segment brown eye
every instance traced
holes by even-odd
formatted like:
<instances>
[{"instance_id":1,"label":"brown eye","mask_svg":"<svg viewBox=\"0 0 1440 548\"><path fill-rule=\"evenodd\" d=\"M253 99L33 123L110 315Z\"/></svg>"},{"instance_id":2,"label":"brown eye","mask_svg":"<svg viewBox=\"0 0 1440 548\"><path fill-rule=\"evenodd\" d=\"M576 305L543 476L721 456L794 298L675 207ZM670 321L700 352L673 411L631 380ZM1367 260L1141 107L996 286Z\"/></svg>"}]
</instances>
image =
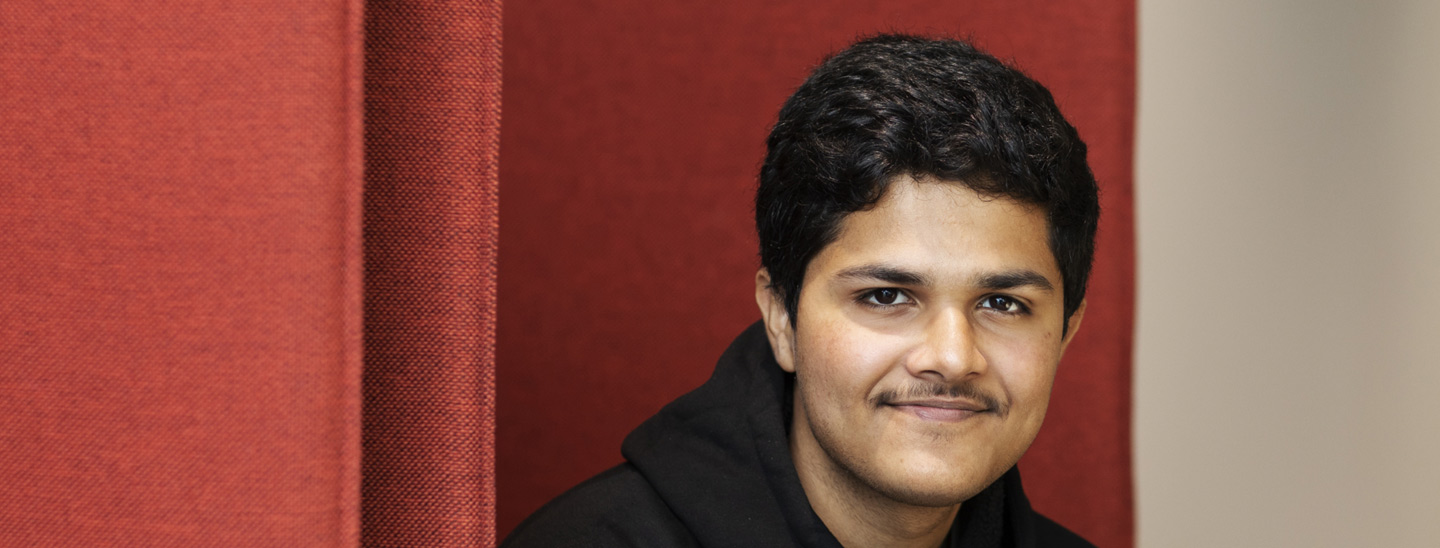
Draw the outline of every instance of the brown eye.
<instances>
[{"instance_id":1,"label":"brown eye","mask_svg":"<svg viewBox=\"0 0 1440 548\"><path fill-rule=\"evenodd\" d=\"M866 292L862 300L866 304L883 307L904 304L910 302L909 297L901 290L894 288L881 288Z\"/></svg>"},{"instance_id":2,"label":"brown eye","mask_svg":"<svg viewBox=\"0 0 1440 548\"><path fill-rule=\"evenodd\" d=\"M1014 314L1027 312L1026 307L1017 300L1008 296L1000 295L992 295L984 299L981 303L981 307L994 309L1006 313Z\"/></svg>"},{"instance_id":3,"label":"brown eye","mask_svg":"<svg viewBox=\"0 0 1440 548\"><path fill-rule=\"evenodd\" d=\"M899 292L893 289L881 289L876 291L875 296L875 300L880 304L894 304L894 301L898 298Z\"/></svg>"}]
</instances>

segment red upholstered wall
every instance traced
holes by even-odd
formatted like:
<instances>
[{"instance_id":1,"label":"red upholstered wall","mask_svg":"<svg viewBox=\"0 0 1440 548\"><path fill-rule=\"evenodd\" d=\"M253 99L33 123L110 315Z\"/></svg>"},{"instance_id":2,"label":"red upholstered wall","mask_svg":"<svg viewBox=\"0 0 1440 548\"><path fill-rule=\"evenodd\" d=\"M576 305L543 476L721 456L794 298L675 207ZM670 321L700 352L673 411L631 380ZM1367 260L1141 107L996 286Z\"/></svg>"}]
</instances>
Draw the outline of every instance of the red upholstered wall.
<instances>
[{"instance_id":1,"label":"red upholstered wall","mask_svg":"<svg viewBox=\"0 0 1440 548\"><path fill-rule=\"evenodd\" d=\"M363 541L365 546L457 548L494 545L494 341L500 78L500 2L496 0L394 0L368 3L366 17L365 319Z\"/></svg>"},{"instance_id":2,"label":"red upholstered wall","mask_svg":"<svg viewBox=\"0 0 1440 548\"><path fill-rule=\"evenodd\" d=\"M121 1L50 2L0 1L0 382L0 547L271 546L354 546L359 530L361 77L360 2L343 0Z\"/></svg>"},{"instance_id":3,"label":"red upholstered wall","mask_svg":"<svg viewBox=\"0 0 1440 548\"><path fill-rule=\"evenodd\" d=\"M702 4L633 0L598 3L533 0L505 5L505 114L500 172L503 192L498 349L498 494L501 537L548 498L620 460L619 443L628 431L671 399L703 382L727 342L756 318L752 278L757 265L750 201L766 134L781 103L819 59L861 34L890 30L968 36L994 54L1013 61L1049 87L1091 148L1091 164L1102 184L1104 216L1085 326L1060 369L1047 425L1022 463L1035 506L1105 547L1133 545L1130 463L1130 354L1133 282L1131 190L1135 9L1132 1L1016 2L851 1L824 3L752 1Z\"/></svg>"},{"instance_id":4,"label":"red upholstered wall","mask_svg":"<svg viewBox=\"0 0 1440 548\"><path fill-rule=\"evenodd\" d=\"M0 278L0 546L487 546L493 544L493 363L500 87L500 1L384 1L366 5L363 31L361 1L111 2L61 3L15 0L0 5ZM363 516L361 439L362 269L364 354ZM365 175L362 242L362 125Z\"/></svg>"}]
</instances>

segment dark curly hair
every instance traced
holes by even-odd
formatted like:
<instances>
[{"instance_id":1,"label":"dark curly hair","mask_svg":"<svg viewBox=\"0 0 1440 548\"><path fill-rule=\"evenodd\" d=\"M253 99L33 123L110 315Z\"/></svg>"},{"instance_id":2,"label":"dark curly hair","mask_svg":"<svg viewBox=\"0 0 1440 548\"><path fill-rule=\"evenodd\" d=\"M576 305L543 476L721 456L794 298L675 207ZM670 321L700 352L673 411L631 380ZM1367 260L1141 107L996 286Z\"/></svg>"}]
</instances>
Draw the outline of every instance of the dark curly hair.
<instances>
[{"instance_id":1,"label":"dark curly hair","mask_svg":"<svg viewBox=\"0 0 1440 548\"><path fill-rule=\"evenodd\" d=\"M756 199L756 218L762 266L770 273L772 291L783 299L793 326L806 268L814 256L837 237L841 220L848 214L874 206L890 182L903 175L956 181L979 193L1041 206L1047 213L1050 247L1063 278L1064 318L1068 320L1083 298L1092 261L1099 208L1097 184L1086 162L1086 146L1061 114L1048 90L1030 78L963 41L882 34L861 41L825 60L784 104L769 138Z\"/></svg>"}]
</instances>

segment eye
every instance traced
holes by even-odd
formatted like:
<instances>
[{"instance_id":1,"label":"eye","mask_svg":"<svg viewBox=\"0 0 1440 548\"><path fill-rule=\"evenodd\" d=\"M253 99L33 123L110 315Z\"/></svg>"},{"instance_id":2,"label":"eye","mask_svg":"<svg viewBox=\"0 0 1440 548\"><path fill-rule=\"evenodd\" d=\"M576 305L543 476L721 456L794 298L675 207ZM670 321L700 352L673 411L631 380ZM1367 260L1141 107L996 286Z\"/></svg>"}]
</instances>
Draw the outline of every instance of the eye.
<instances>
[{"instance_id":1,"label":"eye","mask_svg":"<svg viewBox=\"0 0 1440 548\"><path fill-rule=\"evenodd\" d=\"M983 299L979 305L983 308L995 309L1000 312L1008 314L1024 314L1029 312L1028 308L1018 300L1008 296L1002 295L991 295Z\"/></svg>"},{"instance_id":2,"label":"eye","mask_svg":"<svg viewBox=\"0 0 1440 548\"><path fill-rule=\"evenodd\" d=\"M880 288L867 291L861 295L861 303L876 307L887 307L911 303L911 298L901 290L896 288Z\"/></svg>"}]
</instances>

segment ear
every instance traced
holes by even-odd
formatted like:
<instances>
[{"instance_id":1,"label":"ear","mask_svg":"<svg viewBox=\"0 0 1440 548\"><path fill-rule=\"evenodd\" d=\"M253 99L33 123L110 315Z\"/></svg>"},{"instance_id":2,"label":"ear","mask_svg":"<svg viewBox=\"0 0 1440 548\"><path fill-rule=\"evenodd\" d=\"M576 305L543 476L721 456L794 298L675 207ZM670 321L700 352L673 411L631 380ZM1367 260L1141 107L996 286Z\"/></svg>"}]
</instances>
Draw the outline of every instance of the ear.
<instances>
[{"instance_id":1,"label":"ear","mask_svg":"<svg viewBox=\"0 0 1440 548\"><path fill-rule=\"evenodd\" d=\"M756 275L756 300L765 324L767 334L776 362L787 372L794 373L794 345L793 328L782 298L771 287L771 279L766 268L760 268Z\"/></svg>"},{"instance_id":2,"label":"ear","mask_svg":"<svg viewBox=\"0 0 1440 548\"><path fill-rule=\"evenodd\" d=\"M1061 352L1062 356L1069 344L1074 338L1081 325L1088 301L1082 299L1081 303L1067 321L1067 326L1066 333L1061 344Z\"/></svg>"}]
</instances>

